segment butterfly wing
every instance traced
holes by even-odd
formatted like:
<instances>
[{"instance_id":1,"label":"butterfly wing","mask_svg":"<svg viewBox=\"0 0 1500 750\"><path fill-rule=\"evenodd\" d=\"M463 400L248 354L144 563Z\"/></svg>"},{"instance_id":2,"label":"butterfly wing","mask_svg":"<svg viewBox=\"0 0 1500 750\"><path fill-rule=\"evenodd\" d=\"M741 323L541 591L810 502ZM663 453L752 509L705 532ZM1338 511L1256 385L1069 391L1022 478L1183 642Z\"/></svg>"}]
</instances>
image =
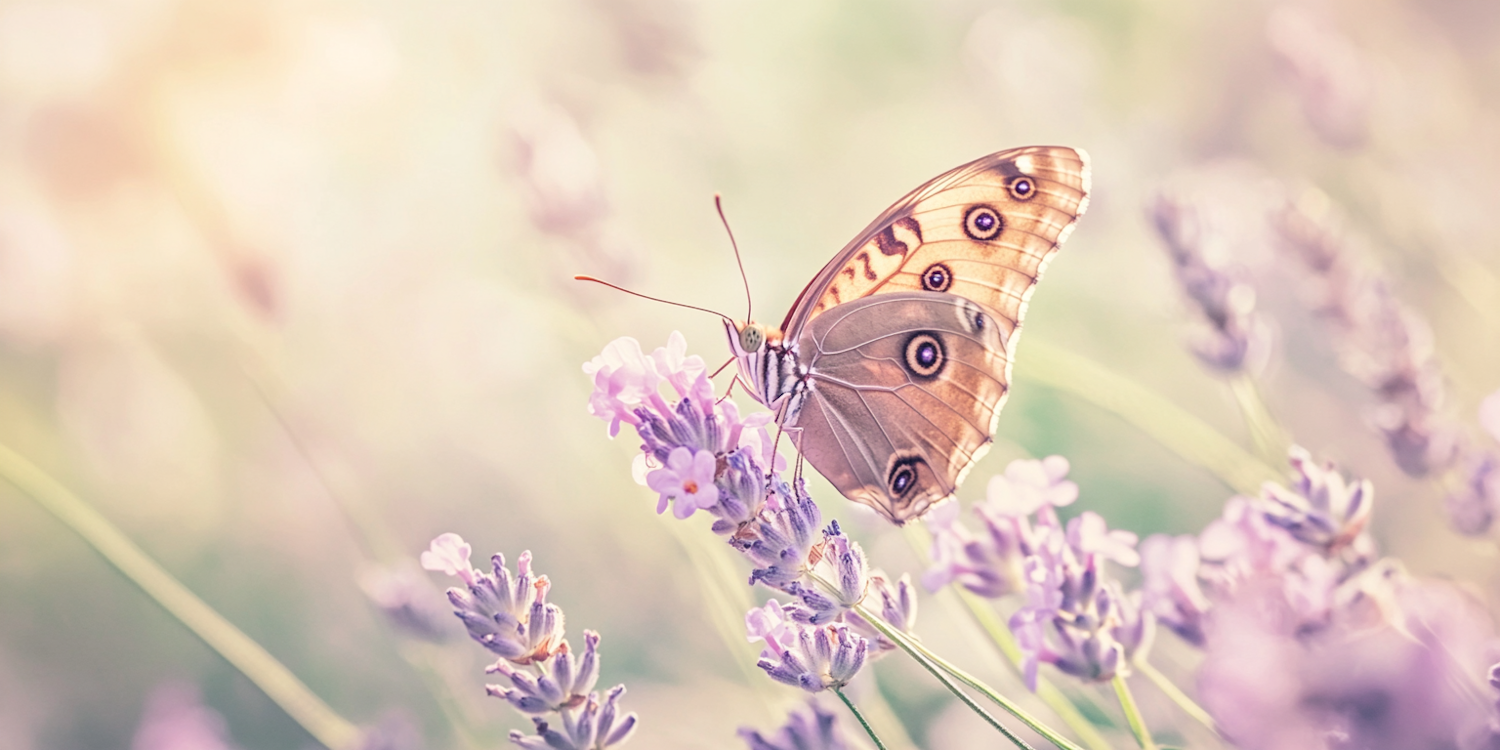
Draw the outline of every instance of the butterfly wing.
<instances>
[{"instance_id":1,"label":"butterfly wing","mask_svg":"<svg viewBox=\"0 0 1500 750\"><path fill-rule=\"evenodd\" d=\"M920 291L876 295L837 306L812 320L798 341L799 359L809 375L806 401L786 426L804 456L847 497L870 506L899 525L951 495L974 462L988 449L1000 409L1008 391L1009 330L976 303L952 294Z\"/></svg>"},{"instance_id":2,"label":"butterfly wing","mask_svg":"<svg viewBox=\"0 0 1500 750\"><path fill-rule=\"evenodd\" d=\"M810 321L844 304L876 294L921 291L947 292L978 302L1010 330L1019 327L1030 294L1045 267L1087 206L1090 176L1086 153L1067 147L1036 146L1001 151L956 168L922 185L889 208L827 264L804 290L781 327L792 341Z\"/></svg>"}]
</instances>

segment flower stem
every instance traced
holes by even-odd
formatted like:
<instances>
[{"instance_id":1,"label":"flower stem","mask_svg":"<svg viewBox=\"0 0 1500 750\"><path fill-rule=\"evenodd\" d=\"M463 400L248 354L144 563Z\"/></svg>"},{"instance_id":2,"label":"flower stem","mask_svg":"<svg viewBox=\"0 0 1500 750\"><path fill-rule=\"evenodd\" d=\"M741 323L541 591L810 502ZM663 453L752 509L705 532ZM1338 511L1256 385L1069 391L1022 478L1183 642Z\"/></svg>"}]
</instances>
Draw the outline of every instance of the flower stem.
<instances>
[{"instance_id":1,"label":"flower stem","mask_svg":"<svg viewBox=\"0 0 1500 750\"><path fill-rule=\"evenodd\" d=\"M1111 750L1111 745L1097 728L1059 688L1044 678L1038 677L1036 695L1092 750ZM1016 668L1021 662L1021 653L1011 633L986 601L954 584L952 588L958 595L980 626L989 636L1009 664Z\"/></svg>"},{"instance_id":2,"label":"flower stem","mask_svg":"<svg viewBox=\"0 0 1500 750\"><path fill-rule=\"evenodd\" d=\"M1285 460L1289 439L1269 409L1255 381L1248 374L1241 373L1228 380L1258 455L1270 465L1274 466Z\"/></svg>"},{"instance_id":3,"label":"flower stem","mask_svg":"<svg viewBox=\"0 0 1500 750\"><path fill-rule=\"evenodd\" d=\"M1123 674L1118 673L1111 681L1122 709L1139 746L1143 750L1157 750L1157 746L1151 737Z\"/></svg>"},{"instance_id":4,"label":"flower stem","mask_svg":"<svg viewBox=\"0 0 1500 750\"><path fill-rule=\"evenodd\" d=\"M1211 715L1188 696L1174 683L1148 662L1144 660L1139 660L1134 665L1136 669L1150 680L1165 695L1182 709L1188 715L1202 724L1217 735L1216 725Z\"/></svg>"},{"instance_id":5,"label":"flower stem","mask_svg":"<svg viewBox=\"0 0 1500 750\"><path fill-rule=\"evenodd\" d=\"M981 716L1020 748L1030 748L1027 743L1002 725L979 706L954 684L949 675L983 694L1058 747L1067 750L1083 750L984 683L933 653L908 635L885 622L878 614L861 605L856 605L855 610L883 635L903 650L931 673L972 710Z\"/></svg>"},{"instance_id":6,"label":"flower stem","mask_svg":"<svg viewBox=\"0 0 1500 750\"><path fill-rule=\"evenodd\" d=\"M342 718L269 653L175 579L106 518L41 469L4 445L0 445L0 475L81 537L110 564L250 680L317 741L331 750L354 747L361 734L354 725Z\"/></svg>"},{"instance_id":7,"label":"flower stem","mask_svg":"<svg viewBox=\"0 0 1500 750\"><path fill-rule=\"evenodd\" d=\"M886 747L862 714L840 688L834 686L833 691L840 699L859 722L878 750L886 750Z\"/></svg>"}]
</instances>

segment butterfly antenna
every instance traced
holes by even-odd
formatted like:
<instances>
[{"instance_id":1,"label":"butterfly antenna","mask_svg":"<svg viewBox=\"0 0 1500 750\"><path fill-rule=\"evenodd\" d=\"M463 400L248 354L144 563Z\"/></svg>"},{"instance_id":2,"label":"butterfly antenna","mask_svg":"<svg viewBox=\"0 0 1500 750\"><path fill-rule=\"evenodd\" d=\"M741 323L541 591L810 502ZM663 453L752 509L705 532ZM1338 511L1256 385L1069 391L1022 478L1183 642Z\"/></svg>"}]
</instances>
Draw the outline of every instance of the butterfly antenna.
<instances>
[{"instance_id":1,"label":"butterfly antenna","mask_svg":"<svg viewBox=\"0 0 1500 750\"><path fill-rule=\"evenodd\" d=\"M612 283L588 275L575 275L575 280L597 283L616 290L641 298L661 303L709 313L717 316L730 323L734 323L732 319L722 313L710 309L654 297L630 290Z\"/></svg>"},{"instance_id":2,"label":"butterfly antenna","mask_svg":"<svg viewBox=\"0 0 1500 750\"><path fill-rule=\"evenodd\" d=\"M747 300L747 310L746 321L752 320L753 304L749 285L742 258L722 207L722 196L716 192L714 198L717 211L730 240L742 278Z\"/></svg>"}]
</instances>

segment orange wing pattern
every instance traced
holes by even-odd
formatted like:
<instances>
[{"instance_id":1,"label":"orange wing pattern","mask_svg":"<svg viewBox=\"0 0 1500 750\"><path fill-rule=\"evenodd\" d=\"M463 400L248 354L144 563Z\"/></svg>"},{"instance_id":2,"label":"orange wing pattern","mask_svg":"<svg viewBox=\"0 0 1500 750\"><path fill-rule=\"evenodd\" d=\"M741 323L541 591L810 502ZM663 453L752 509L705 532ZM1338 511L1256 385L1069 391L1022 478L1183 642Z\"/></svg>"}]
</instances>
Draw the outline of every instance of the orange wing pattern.
<instances>
[{"instance_id":1,"label":"orange wing pattern","mask_svg":"<svg viewBox=\"0 0 1500 750\"><path fill-rule=\"evenodd\" d=\"M917 188L887 210L843 250L811 281L789 313L781 329L792 339L814 318L836 306L875 294L914 291L948 292L978 302L996 317L1008 336L1019 325L1032 289L1051 258L1088 205L1089 171L1086 153L1065 147L1027 147L999 152L958 167Z\"/></svg>"}]
</instances>

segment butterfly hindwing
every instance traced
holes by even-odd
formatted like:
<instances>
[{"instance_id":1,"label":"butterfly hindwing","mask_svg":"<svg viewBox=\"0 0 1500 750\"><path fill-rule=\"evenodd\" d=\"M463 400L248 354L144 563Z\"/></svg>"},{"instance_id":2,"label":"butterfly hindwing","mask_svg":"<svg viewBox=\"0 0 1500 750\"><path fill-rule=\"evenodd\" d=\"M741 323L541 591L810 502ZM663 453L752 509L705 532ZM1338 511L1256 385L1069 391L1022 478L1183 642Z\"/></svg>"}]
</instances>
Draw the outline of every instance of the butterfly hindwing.
<instances>
[{"instance_id":1,"label":"butterfly hindwing","mask_svg":"<svg viewBox=\"0 0 1500 750\"><path fill-rule=\"evenodd\" d=\"M969 468L988 449L998 413L1008 390L1007 330L976 303L951 294L921 291L877 295L839 306L814 319L798 339L802 364L811 374L806 402L786 425L804 456L847 497L871 506L898 524L923 513L929 506L951 495Z\"/></svg>"}]
</instances>

